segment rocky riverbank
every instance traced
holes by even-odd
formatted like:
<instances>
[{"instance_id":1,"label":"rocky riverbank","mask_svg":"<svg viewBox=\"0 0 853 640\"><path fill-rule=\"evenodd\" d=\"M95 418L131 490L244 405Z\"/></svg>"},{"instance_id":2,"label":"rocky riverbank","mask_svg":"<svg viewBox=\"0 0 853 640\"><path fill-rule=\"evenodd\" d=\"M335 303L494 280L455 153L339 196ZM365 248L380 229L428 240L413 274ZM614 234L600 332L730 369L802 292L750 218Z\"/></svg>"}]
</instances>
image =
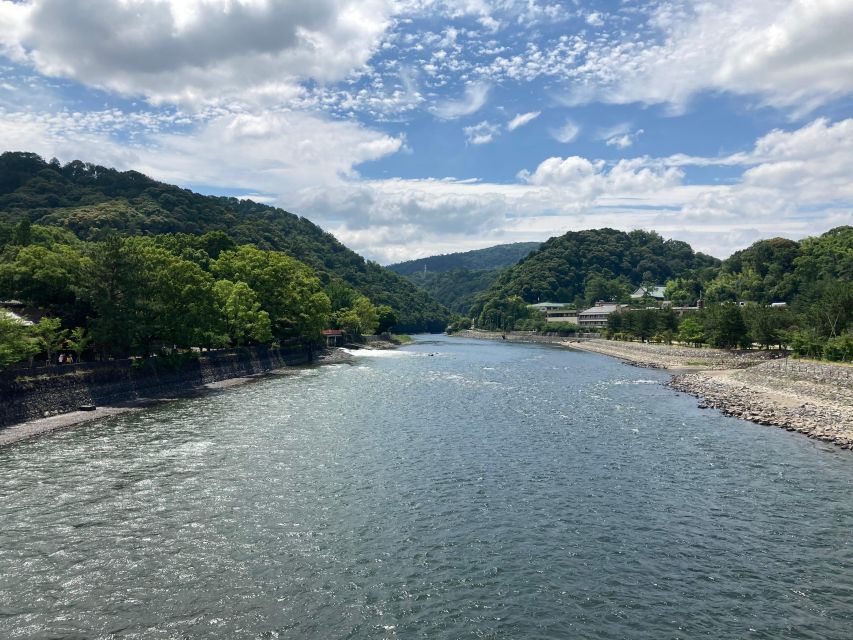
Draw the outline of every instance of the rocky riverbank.
<instances>
[{"instance_id":1,"label":"rocky riverbank","mask_svg":"<svg viewBox=\"0 0 853 640\"><path fill-rule=\"evenodd\" d=\"M570 339L557 340L558 345L618 358L635 366L672 371L675 376L667 385L676 390L699 397L700 407L716 409L725 414L760 424L776 426L849 449L853 449L853 367L847 365L791 360L778 351L745 351L697 348L673 345L608 341L601 339ZM473 338L500 339L500 334L471 331L461 334Z\"/></svg>"},{"instance_id":2,"label":"rocky riverbank","mask_svg":"<svg viewBox=\"0 0 853 640\"><path fill-rule=\"evenodd\" d=\"M564 343L569 347L619 358L636 366L670 370L678 374L668 384L671 388L699 397L701 408L714 408L725 414L760 424L776 426L849 449L853 448L853 367L837 364L790 360L777 351L734 351L714 349L701 349L671 345L590 340Z\"/></svg>"},{"instance_id":3,"label":"rocky riverbank","mask_svg":"<svg viewBox=\"0 0 853 640\"><path fill-rule=\"evenodd\" d=\"M853 367L816 363L793 363L788 366L778 362L768 362L745 370L711 371L678 375L667 384L672 388L700 397L700 407L718 409L724 414L751 421L759 424L776 426L849 449L853 448Z\"/></svg>"},{"instance_id":4,"label":"rocky riverbank","mask_svg":"<svg viewBox=\"0 0 853 640\"><path fill-rule=\"evenodd\" d=\"M690 347L674 345L612 341L600 339L586 340L565 339L561 344L575 349L593 352L618 358L639 367L685 371L743 369L771 360L775 360L783 354L778 351L728 350Z\"/></svg>"}]
</instances>

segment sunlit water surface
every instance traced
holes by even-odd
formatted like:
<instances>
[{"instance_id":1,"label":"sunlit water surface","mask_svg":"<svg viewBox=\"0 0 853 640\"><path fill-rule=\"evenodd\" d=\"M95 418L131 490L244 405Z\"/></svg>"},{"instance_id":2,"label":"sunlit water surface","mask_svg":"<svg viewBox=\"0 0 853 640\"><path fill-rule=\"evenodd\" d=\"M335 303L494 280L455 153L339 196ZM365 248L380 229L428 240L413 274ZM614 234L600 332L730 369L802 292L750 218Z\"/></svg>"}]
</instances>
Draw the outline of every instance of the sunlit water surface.
<instances>
[{"instance_id":1,"label":"sunlit water surface","mask_svg":"<svg viewBox=\"0 0 853 640\"><path fill-rule=\"evenodd\" d=\"M536 346L499 344L436 337L393 352L359 354L353 364L321 367L84 426L0 451L0 638L689 638L852 638L853 623L853 454L775 429L725 418L658 384L666 374L631 367L600 356Z\"/></svg>"}]
</instances>

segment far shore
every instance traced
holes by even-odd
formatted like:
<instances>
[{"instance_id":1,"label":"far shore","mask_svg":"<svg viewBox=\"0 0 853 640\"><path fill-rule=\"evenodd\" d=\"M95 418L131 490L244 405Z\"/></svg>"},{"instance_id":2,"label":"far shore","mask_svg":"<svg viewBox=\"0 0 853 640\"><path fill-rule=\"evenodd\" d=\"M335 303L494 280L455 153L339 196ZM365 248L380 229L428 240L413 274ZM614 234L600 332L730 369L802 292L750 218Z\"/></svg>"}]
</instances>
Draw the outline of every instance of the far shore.
<instances>
[{"instance_id":1,"label":"far shore","mask_svg":"<svg viewBox=\"0 0 853 640\"><path fill-rule=\"evenodd\" d=\"M700 408L717 409L724 414L764 425L775 426L853 450L853 365L790 359L778 351L741 351L700 348L677 345L611 341L598 338L567 338L551 338L548 342L554 345L613 357L635 366L667 370L675 376L666 384L672 388L698 397ZM459 335L483 339L502 340L504 335L497 332L467 331ZM530 342L529 336L509 334L505 338L512 342Z\"/></svg>"}]
</instances>

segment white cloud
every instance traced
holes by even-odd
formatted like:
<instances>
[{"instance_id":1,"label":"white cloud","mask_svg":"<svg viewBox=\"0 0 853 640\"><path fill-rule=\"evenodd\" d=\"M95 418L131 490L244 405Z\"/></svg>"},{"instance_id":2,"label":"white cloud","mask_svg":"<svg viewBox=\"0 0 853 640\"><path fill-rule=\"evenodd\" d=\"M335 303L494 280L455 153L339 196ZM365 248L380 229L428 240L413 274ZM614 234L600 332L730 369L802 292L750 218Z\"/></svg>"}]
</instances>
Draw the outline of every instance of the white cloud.
<instances>
[{"instance_id":1,"label":"white cloud","mask_svg":"<svg viewBox=\"0 0 853 640\"><path fill-rule=\"evenodd\" d=\"M487 101L490 88L488 84L484 83L473 83L466 86L464 97L458 100L450 100L439 103L432 110L437 117L447 120L454 119L475 113L485 105Z\"/></svg>"},{"instance_id":2,"label":"white cloud","mask_svg":"<svg viewBox=\"0 0 853 640\"><path fill-rule=\"evenodd\" d=\"M659 2L655 5L645 35L625 35L620 39L590 43L583 62L568 72L575 83L569 102L573 104L598 100L616 103L667 103L682 110L692 97L701 91L727 91L745 95L756 95L769 104L802 112L840 96L853 93L853 48L850 36L853 31L853 4L847 0L826 0L819 2L804 0L715 0L699 3Z\"/></svg>"},{"instance_id":3,"label":"white cloud","mask_svg":"<svg viewBox=\"0 0 853 640\"><path fill-rule=\"evenodd\" d=\"M186 119L179 114L125 114L115 110L85 114L65 112L58 114L37 114L0 111L0 150L31 150L46 157L57 156L64 162L79 159L124 169L135 169L161 180L174 183L212 185L225 188L241 188L276 194L282 203L292 200L294 193L309 184L327 186L358 178L355 168L360 163L381 158L401 150L404 141L349 122L335 121L302 112L218 113L191 121L188 131L161 132L163 127Z\"/></svg>"},{"instance_id":4,"label":"white cloud","mask_svg":"<svg viewBox=\"0 0 853 640\"><path fill-rule=\"evenodd\" d=\"M597 27L603 26L604 22L602 15L598 12L592 12L586 16L585 20L589 25Z\"/></svg>"},{"instance_id":5,"label":"white cloud","mask_svg":"<svg viewBox=\"0 0 853 640\"><path fill-rule=\"evenodd\" d=\"M563 126L550 132L553 138L562 143L566 144L572 142L577 137L581 130L580 126L568 119Z\"/></svg>"},{"instance_id":6,"label":"white cloud","mask_svg":"<svg viewBox=\"0 0 853 640\"><path fill-rule=\"evenodd\" d=\"M633 131L631 125L627 123L623 123L607 128L598 131L597 139L604 141L607 146L614 146L620 149L624 149L630 147L644 131L640 129Z\"/></svg>"},{"instance_id":7,"label":"white cloud","mask_svg":"<svg viewBox=\"0 0 853 640\"><path fill-rule=\"evenodd\" d=\"M117 2L106 0L32 0L22 3L0 0L0 43L5 51L27 51L26 59L42 74L73 79L82 83L130 95L142 95L154 103L207 103L246 97L246 92L265 96L290 98L297 92L296 83L305 78L327 81L340 80L368 61L390 22L393 7L389 0L318 0L306 3L293 0L140 0Z\"/></svg>"},{"instance_id":8,"label":"white cloud","mask_svg":"<svg viewBox=\"0 0 853 640\"><path fill-rule=\"evenodd\" d=\"M517 115L508 122L507 127L507 131L513 131L516 129L529 123L538 117L542 113L539 111L532 112L529 112Z\"/></svg>"},{"instance_id":9,"label":"white cloud","mask_svg":"<svg viewBox=\"0 0 853 640\"><path fill-rule=\"evenodd\" d=\"M486 144L493 141L496 136L500 135L500 127L487 121L483 121L477 124L463 128L467 142L475 145Z\"/></svg>"}]
</instances>

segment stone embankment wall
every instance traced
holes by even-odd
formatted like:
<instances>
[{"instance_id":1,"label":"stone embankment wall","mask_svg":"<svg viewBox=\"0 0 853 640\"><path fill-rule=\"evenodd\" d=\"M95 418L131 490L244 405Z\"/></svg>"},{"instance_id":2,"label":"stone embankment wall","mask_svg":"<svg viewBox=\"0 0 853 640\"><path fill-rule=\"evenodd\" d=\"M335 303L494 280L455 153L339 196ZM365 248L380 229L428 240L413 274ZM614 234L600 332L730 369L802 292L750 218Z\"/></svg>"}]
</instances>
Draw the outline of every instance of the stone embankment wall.
<instances>
[{"instance_id":1,"label":"stone embankment wall","mask_svg":"<svg viewBox=\"0 0 853 640\"><path fill-rule=\"evenodd\" d=\"M206 352L197 359L185 361L177 369L162 365L154 358L144 361L121 360L13 370L0 373L0 428L29 420L76 411L82 405L108 406L145 398L172 397L209 383L235 378L251 376L286 367L311 362L313 355L312 348L299 346L285 349L271 349L260 347Z\"/></svg>"}]
</instances>

